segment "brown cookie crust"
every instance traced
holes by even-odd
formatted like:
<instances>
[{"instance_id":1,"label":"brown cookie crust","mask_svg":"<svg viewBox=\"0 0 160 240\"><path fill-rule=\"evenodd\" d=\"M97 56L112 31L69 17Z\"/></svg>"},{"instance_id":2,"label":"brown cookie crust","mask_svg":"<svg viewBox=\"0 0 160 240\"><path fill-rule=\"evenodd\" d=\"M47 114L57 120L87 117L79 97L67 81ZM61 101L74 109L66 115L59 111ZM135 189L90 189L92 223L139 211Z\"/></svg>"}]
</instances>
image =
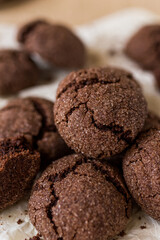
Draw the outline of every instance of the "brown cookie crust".
<instances>
[{"instance_id":1,"label":"brown cookie crust","mask_svg":"<svg viewBox=\"0 0 160 240\"><path fill-rule=\"evenodd\" d=\"M27 53L22 51L12 50L0 50L0 95L5 95L14 94L23 89L36 85L40 77L40 71Z\"/></svg>"},{"instance_id":2,"label":"brown cookie crust","mask_svg":"<svg viewBox=\"0 0 160 240\"><path fill-rule=\"evenodd\" d=\"M52 161L70 153L71 153L71 150L69 149L64 141L59 134L57 130L54 122L53 113L54 103L48 100L43 98L34 97L30 97L27 99L31 100L34 105L34 106L39 113L42 117L42 127L37 138L37 149L41 154L42 161L43 163L42 165L46 166Z\"/></svg>"},{"instance_id":3,"label":"brown cookie crust","mask_svg":"<svg viewBox=\"0 0 160 240\"><path fill-rule=\"evenodd\" d=\"M26 39L30 33L31 32L35 30L37 26L48 24L47 21L46 21L43 19L37 19L39 20L35 20L26 24L19 29L17 36L17 40L21 43L25 43Z\"/></svg>"},{"instance_id":4,"label":"brown cookie crust","mask_svg":"<svg viewBox=\"0 0 160 240\"><path fill-rule=\"evenodd\" d=\"M141 206L144 211L156 220L160 220L160 177L159 179L160 173L160 169L159 165L160 159L160 131L151 129L149 132L144 133L138 138L136 142L127 153L123 161L123 167L124 177L128 187L133 197L137 203Z\"/></svg>"},{"instance_id":5,"label":"brown cookie crust","mask_svg":"<svg viewBox=\"0 0 160 240\"><path fill-rule=\"evenodd\" d=\"M46 166L52 161L70 152L69 148L67 147L65 143L60 136L55 126L53 116L53 108L54 104L50 101L42 98L34 97L27 98L21 98L10 101L5 107L0 110L0 140L7 137L24 136L28 139L35 149L39 151L41 155L42 165Z\"/></svg>"},{"instance_id":6,"label":"brown cookie crust","mask_svg":"<svg viewBox=\"0 0 160 240\"><path fill-rule=\"evenodd\" d=\"M149 131L151 129L160 129L160 117L151 111L149 111L148 115L146 120L142 131L145 132L145 131Z\"/></svg>"},{"instance_id":7,"label":"brown cookie crust","mask_svg":"<svg viewBox=\"0 0 160 240\"><path fill-rule=\"evenodd\" d=\"M0 192L1 199L0 210L1 210L13 204L19 200L25 195L26 191L30 189L32 182L39 170L40 164L40 157L39 153L33 150L23 137L15 138L0 140L0 183L1 181Z\"/></svg>"},{"instance_id":8,"label":"brown cookie crust","mask_svg":"<svg viewBox=\"0 0 160 240\"><path fill-rule=\"evenodd\" d=\"M84 46L80 39L68 28L62 25L51 24L44 21L38 20L28 24L20 29L18 36L18 40L22 43L24 48L31 53L37 53L43 58L50 63L57 67L68 68L78 68L83 66L85 62L86 55L86 51Z\"/></svg>"},{"instance_id":9,"label":"brown cookie crust","mask_svg":"<svg viewBox=\"0 0 160 240\"><path fill-rule=\"evenodd\" d=\"M160 43L160 25L158 24L152 24L154 25L150 25L142 27L128 42L125 49L125 53L134 60L138 63L145 69L153 70L154 69L158 67L159 69L159 63L160 59L159 55L160 49L159 47Z\"/></svg>"},{"instance_id":10,"label":"brown cookie crust","mask_svg":"<svg viewBox=\"0 0 160 240\"><path fill-rule=\"evenodd\" d=\"M74 154L63 158L51 164L42 175L39 180L35 183L29 203L29 213L31 221L43 237L48 240L59 239L67 239L69 240L74 238L78 240L82 239L87 240L107 239L121 232L125 227L131 212L131 202L130 197L125 187L123 180L117 170L108 164L106 165L96 160L92 161L86 159L81 155Z\"/></svg>"},{"instance_id":11,"label":"brown cookie crust","mask_svg":"<svg viewBox=\"0 0 160 240\"><path fill-rule=\"evenodd\" d=\"M0 139L14 137L20 136L24 136L31 142L29 143L33 143L34 139L38 134L42 126L42 118L40 114L36 111L31 101L27 99L22 99L18 99L12 100L8 102L8 103L5 107L0 110Z\"/></svg>"},{"instance_id":12,"label":"brown cookie crust","mask_svg":"<svg viewBox=\"0 0 160 240\"><path fill-rule=\"evenodd\" d=\"M147 105L142 93L141 89L137 82L135 81L130 73L119 69L109 67L107 68L93 68L70 73L60 84L57 91L57 98L55 104L54 111L55 123L60 134L67 144L70 147L75 150L75 152L81 153L88 157L103 159L122 152L137 135L142 130L147 114Z\"/></svg>"}]
</instances>

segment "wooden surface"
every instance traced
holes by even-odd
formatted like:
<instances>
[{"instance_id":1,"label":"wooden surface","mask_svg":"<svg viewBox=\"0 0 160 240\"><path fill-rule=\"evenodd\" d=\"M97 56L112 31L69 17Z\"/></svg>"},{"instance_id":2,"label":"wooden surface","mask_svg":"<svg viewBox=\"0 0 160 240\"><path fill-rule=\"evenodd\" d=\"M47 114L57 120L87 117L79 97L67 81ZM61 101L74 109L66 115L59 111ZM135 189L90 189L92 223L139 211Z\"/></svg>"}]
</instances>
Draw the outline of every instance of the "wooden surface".
<instances>
[{"instance_id":1,"label":"wooden surface","mask_svg":"<svg viewBox=\"0 0 160 240\"><path fill-rule=\"evenodd\" d=\"M0 6L0 22L13 23L21 23L37 17L42 17L53 19L54 21L63 22L72 25L87 23L95 19L108 14L116 11L122 9L129 7L142 7L155 12L156 13L160 14L160 0L3 0L6 2Z\"/></svg>"}]
</instances>

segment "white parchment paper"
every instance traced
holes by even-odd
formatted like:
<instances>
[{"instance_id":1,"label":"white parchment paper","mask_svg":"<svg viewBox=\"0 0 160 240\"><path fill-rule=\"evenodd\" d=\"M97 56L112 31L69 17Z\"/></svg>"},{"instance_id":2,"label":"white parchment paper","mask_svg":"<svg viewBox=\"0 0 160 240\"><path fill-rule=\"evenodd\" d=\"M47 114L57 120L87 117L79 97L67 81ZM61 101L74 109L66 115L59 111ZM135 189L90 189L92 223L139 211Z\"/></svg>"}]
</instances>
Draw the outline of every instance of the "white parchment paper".
<instances>
[{"instance_id":1,"label":"white parchment paper","mask_svg":"<svg viewBox=\"0 0 160 240\"><path fill-rule=\"evenodd\" d=\"M105 17L90 24L77 27L75 30L79 36L83 39L88 48L89 53L88 66L106 66L107 64L122 67L131 71L142 86L150 109L160 115L160 95L155 87L155 80L152 73L142 70L133 62L123 54L123 49L128 38L143 25L157 21L159 21L159 18L153 14L142 9L127 9L127 10ZM35 229L30 222L27 212L27 199L26 199L0 213L0 240L23 240L28 239L37 233ZM124 236L119 236L118 239L129 240L160 240L160 223L154 220L139 209L135 209L132 217L131 217ZM21 92L19 95L24 97L33 95L47 98L55 101L55 95L57 86L60 80L64 78L67 72L61 71L63 72L58 71L54 73L53 82L46 85L37 86ZM17 30L17 26L1 24L0 27L0 48L19 48L15 38ZM0 107L4 106L9 99L10 98L0 98ZM21 224L16 223L19 219L23 220Z\"/></svg>"}]
</instances>

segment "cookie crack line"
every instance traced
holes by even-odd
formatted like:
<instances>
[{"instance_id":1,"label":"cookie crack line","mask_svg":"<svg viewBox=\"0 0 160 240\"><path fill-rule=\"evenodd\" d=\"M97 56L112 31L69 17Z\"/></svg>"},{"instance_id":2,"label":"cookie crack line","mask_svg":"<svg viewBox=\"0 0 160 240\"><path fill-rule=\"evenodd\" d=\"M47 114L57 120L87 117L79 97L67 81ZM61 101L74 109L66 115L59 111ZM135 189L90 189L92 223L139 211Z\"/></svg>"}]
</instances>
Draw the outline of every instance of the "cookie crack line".
<instances>
[{"instance_id":1,"label":"cookie crack line","mask_svg":"<svg viewBox=\"0 0 160 240\"><path fill-rule=\"evenodd\" d=\"M45 132L56 132L56 129L52 128L45 128L45 117L41 111L34 102L34 101L31 100L31 102L32 102L35 109L42 118L42 122L41 120L42 125L40 129L39 128L39 132L38 135L34 137L34 145L37 150L38 145L37 147L37 142L43 138L44 131Z\"/></svg>"},{"instance_id":2,"label":"cookie crack line","mask_svg":"<svg viewBox=\"0 0 160 240\"><path fill-rule=\"evenodd\" d=\"M119 182L118 184L116 180L115 182L115 179L111 177L107 171L108 170L103 169L103 166L99 166L94 162L92 162L92 167L93 165L95 169L101 172L102 175L105 176L106 181L111 183L122 196L124 197L127 204L127 206L129 202L131 198L130 196L129 198L123 188L119 185ZM125 214L127 218L129 218L128 213L128 207L126 207L125 210Z\"/></svg>"},{"instance_id":3,"label":"cookie crack line","mask_svg":"<svg viewBox=\"0 0 160 240\"><path fill-rule=\"evenodd\" d=\"M106 81L98 80L98 76L97 78L95 78L87 80L83 80L78 83L77 84L76 80L74 80L70 83L66 85L62 91L57 95L57 99L61 97L61 95L67 91L69 89L73 87L74 87L74 91L78 91L80 89L84 88L86 86L94 85L98 83L100 83L102 85L112 84L119 83L121 79L119 78L117 78L116 82L114 77L113 80L114 81Z\"/></svg>"},{"instance_id":4,"label":"cookie crack line","mask_svg":"<svg viewBox=\"0 0 160 240\"><path fill-rule=\"evenodd\" d=\"M48 177L47 177L49 182L51 182L50 188L52 196L53 196L53 200L52 198L51 202L46 208L48 218L49 218L54 230L56 235L57 235L57 240L63 240L63 237L59 236L58 230L58 226L55 223L53 219L52 213L52 209L55 205L56 207L57 201L58 203L59 198L56 194L54 188L54 183L58 181L62 181L63 179L67 177L67 175L71 173L72 172L74 172L76 168L85 162L85 159L84 159L77 161L74 166L71 167L73 168L68 168L63 171L62 174L55 174L55 176L51 175Z\"/></svg>"},{"instance_id":5,"label":"cookie crack line","mask_svg":"<svg viewBox=\"0 0 160 240\"><path fill-rule=\"evenodd\" d=\"M118 141L122 140L126 142L128 144L130 144L132 141L131 137L128 136L132 133L131 132L130 130L124 131L124 127L114 123L115 122L110 123L109 125L97 124L93 116L94 115L94 111L89 108L88 109L87 102L84 103L80 103L72 108L70 110L67 114L65 114L66 121L68 124L69 118L76 109L79 109L80 106L83 105L85 106L86 110L92 114L91 116L92 124L93 124L95 128L99 129L101 131L108 131L108 130L115 134L118 138Z\"/></svg>"},{"instance_id":6,"label":"cookie crack line","mask_svg":"<svg viewBox=\"0 0 160 240\"><path fill-rule=\"evenodd\" d=\"M47 215L52 225L58 240L63 240L63 238L58 232L58 227L55 223L53 219L52 210L52 208L56 206L59 199L59 198L56 194L54 187L55 182L59 182L66 178L70 173L77 174L79 173L75 172L78 166L83 165L81 164L89 163L93 166L96 171L100 171L101 174L105 177L106 181L111 183L116 189L125 199L127 206L130 200L130 197L127 197L127 195L123 188L111 177L109 172L106 170L104 170L102 166L98 166L95 162L88 160L88 162L86 158L82 158L84 159L79 160L71 167L69 167L66 169L61 173L57 174L57 173L53 176L54 175L47 176L48 181L51 182L50 187L51 193L53 197L53 198L48 206L46 206L46 209ZM129 218L128 213L128 207L126 207L125 210L125 214L127 218Z\"/></svg>"}]
</instances>

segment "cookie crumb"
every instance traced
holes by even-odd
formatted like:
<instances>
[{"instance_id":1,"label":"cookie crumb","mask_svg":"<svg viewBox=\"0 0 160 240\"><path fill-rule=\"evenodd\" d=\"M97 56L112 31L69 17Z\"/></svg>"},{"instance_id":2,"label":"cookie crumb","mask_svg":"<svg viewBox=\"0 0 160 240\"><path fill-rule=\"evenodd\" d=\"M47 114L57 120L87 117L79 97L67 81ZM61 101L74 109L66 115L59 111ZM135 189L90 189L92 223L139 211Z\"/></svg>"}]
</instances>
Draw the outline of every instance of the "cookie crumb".
<instances>
[{"instance_id":1,"label":"cookie crumb","mask_svg":"<svg viewBox=\"0 0 160 240\"><path fill-rule=\"evenodd\" d=\"M118 236L123 237L127 234L123 231L119 233Z\"/></svg>"},{"instance_id":2,"label":"cookie crumb","mask_svg":"<svg viewBox=\"0 0 160 240\"><path fill-rule=\"evenodd\" d=\"M26 210L24 211L26 215L28 214L28 210Z\"/></svg>"},{"instance_id":3,"label":"cookie crumb","mask_svg":"<svg viewBox=\"0 0 160 240\"><path fill-rule=\"evenodd\" d=\"M140 226L140 227L142 230L147 228L145 227L147 226Z\"/></svg>"},{"instance_id":4,"label":"cookie crumb","mask_svg":"<svg viewBox=\"0 0 160 240\"><path fill-rule=\"evenodd\" d=\"M22 224L24 221L21 219L20 218L17 222L17 224Z\"/></svg>"}]
</instances>

